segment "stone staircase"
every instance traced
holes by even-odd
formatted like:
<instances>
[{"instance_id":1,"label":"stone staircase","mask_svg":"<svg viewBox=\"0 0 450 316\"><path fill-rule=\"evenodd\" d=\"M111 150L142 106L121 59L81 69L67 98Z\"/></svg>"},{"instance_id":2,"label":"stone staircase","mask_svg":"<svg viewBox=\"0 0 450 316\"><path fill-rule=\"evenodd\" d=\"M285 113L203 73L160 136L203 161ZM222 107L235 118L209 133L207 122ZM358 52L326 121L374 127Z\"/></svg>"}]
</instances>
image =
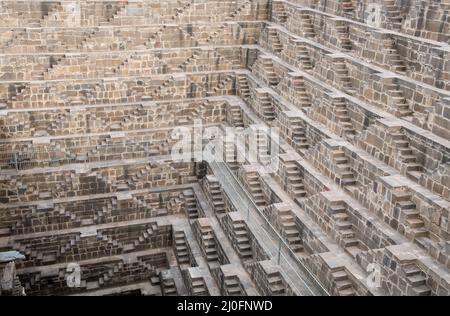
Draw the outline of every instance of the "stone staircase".
<instances>
[{"instance_id":1,"label":"stone staircase","mask_svg":"<svg viewBox=\"0 0 450 316\"><path fill-rule=\"evenodd\" d=\"M55 135L55 131L56 131L63 128L64 127L64 123L66 122L70 115L70 113L66 111L62 113L61 112L57 114L56 119L50 122L51 123L47 126L46 130L49 135Z\"/></svg>"},{"instance_id":2,"label":"stone staircase","mask_svg":"<svg viewBox=\"0 0 450 316\"><path fill-rule=\"evenodd\" d=\"M190 260L189 250L185 234L183 231L174 231L173 235L174 245L173 245L176 258L177 258L178 265L180 266L180 269L184 269L186 267L191 267Z\"/></svg>"},{"instance_id":3,"label":"stone staircase","mask_svg":"<svg viewBox=\"0 0 450 316\"><path fill-rule=\"evenodd\" d=\"M345 269L338 269L338 270L331 272L331 279L332 283L334 286L334 293L332 294L339 296L355 296L357 295L352 283L349 278L349 276Z\"/></svg>"},{"instance_id":4,"label":"stone staircase","mask_svg":"<svg viewBox=\"0 0 450 316\"><path fill-rule=\"evenodd\" d=\"M127 183L128 187L132 188L137 189L138 185L144 182L147 177L152 173L152 170L151 165L148 164L144 166L146 167L141 168L137 171L129 175L127 179Z\"/></svg>"},{"instance_id":5,"label":"stone staircase","mask_svg":"<svg viewBox=\"0 0 450 316\"><path fill-rule=\"evenodd\" d=\"M254 203L259 207L263 207L267 206L267 204L261 186L259 176L255 173L251 172L253 173L247 173L245 177L245 180L247 184L247 187L249 191L252 196Z\"/></svg>"},{"instance_id":6,"label":"stone staircase","mask_svg":"<svg viewBox=\"0 0 450 316\"><path fill-rule=\"evenodd\" d=\"M404 272L406 276L406 280L411 287L410 292L407 294L414 296L431 296L432 292L430 288L427 283L427 277L425 273L417 266L417 264L412 263L406 265L402 267Z\"/></svg>"},{"instance_id":7,"label":"stone staircase","mask_svg":"<svg viewBox=\"0 0 450 316\"><path fill-rule=\"evenodd\" d=\"M216 87L215 87L211 90L207 92L207 96L217 96L225 94L224 89L228 85L233 81L234 77L233 75L226 75L225 78L221 79L219 82Z\"/></svg>"},{"instance_id":8,"label":"stone staircase","mask_svg":"<svg viewBox=\"0 0 450 316\"><path fill-rule=\"evenodd\" d=\"M265 121L266 122L270 122L275 121L276 117L274 109L272 105L272 101L270 97L267 93L263 93L258 96L258 100L260 107L260 113Z\"/></svg>"},{"instance_id":9,"label":"stone staircase","mask_svg":"<svg viewBox=\"0 0 450 316\"><path fill-rule=\"evenodd\" d=\"M175 13L171 18L174 22L178 19L182 17L191 7L192 6L194 1L192 0L186 3L181 7L176 9L175 12Z\"/></svg>"},{"instance_id":10,"label":"stone staircase","mask_svg":"<svg viewBox=\"0 0 450 316\"><path fill-rule=\"evenodd\" d=\"M29 85L23 84L13 84L9 89L10 94L7 103L7 108L14 108L15 102L20 101L22 101L25 95L29 95L31 91L31 89Z\"/></svg>"},{"instance_id":11,"label":"stone staircase","mask_svg":"<svg viewBox=\"0 0 450 316\"><path fill-rule=\"evenodd\" d=\"M93 147L93 148L86 152L86 154L81 154L77 156L81 159L85 156L86 160L90 160L92 158L99 158L99 155L100 157L102 151L103 151L109 147L111 147L112 143L110 135L102 137L99 141L98 144Z\"/></svg>"},{"instance_id":12,"label":"stone staircase","mask_svg":"<svg viewBox=\"0 0 450 316\"><path fill-rule=\"evenodd\" d=\"M95 41L97 33L99 32L99 30L98 28L89 32L85 38L77 45L76 50L81 51L89 51L90 49L90 43L92 43L92 41Z\"/></svg>"},{"instance_id":13,"label":"stone staircase","mask_svg":"<svg viewBox=\"0 0 450 316\"><path fill-rule=\"evenodd\" d=\"M243 291L239 277L236 275L226 275L228 276L224 276L223 285L223 289L225 297L226 296L245 296L245 292Z\"/></svg>"},{"instance_id":14,"label":"stone staircase","mask_svg":"<svg viewBox=\"0 0 450 316\"><path fill-rule=\"evenodd\" d=\"M302 69L307 71L313 69L313 66L308 50L305 45L301 45L297 46L297 57L299 64Z\"/></svg>"},{"instance_id":15,"label":"stone staircase","mask_svg":"<svg viewBox=\"0 0 450 316\"><path fill-rule=\"evenodd\" d=\"M256 137L257 147L258 161L264 166L268 166L271 162L271 153L269 153L269 144L270 140L267 133L266 132L258 129L255 136Z\"/></svg>"},{"instance_id":16,"label":"stone staircase","mask_svg":"<svg viewBox=\"0 0 450 316\"><path fill-rule=\"evenodd\" d=\"M300 121L293 121L291 125L292 127L292 141L295 149L303 153L309 149L309 145L308 140L305 133L305 129L302 126Z\"/></svg>"},{"instance_id":17,"label":"stone staircase","mask_svg":"<svg viewBox=\"0 0 450 316\"><path fill-rule=\"evenodd\" d=\"M354 139L356 135L356 131L353 126L352 120L347 109L346 99L342 98L332 100L333 108L336 118L336 120L342 129L345 136L350 139Z\"/></svg>"},{"instance_id":18,"label":"stone staircase","mask_svg":"<svg viewBox=\"0 0 450 316\"><path fill-rule=\"evenodd\" d=\"M274 69L274 67L273 62L271 58L261 58L260 60L262 69L264 73L264 76L270 86L275 86L279 84L280 80Z\"/></svg>"},{"instance_id":19,"label":"stone staircase","mask_svg":"<svg viewBox=\"0 0 450 316\"><path fill-rule=\"evenodd\" d=\"M63 64L63 65L67 64L68 60L66 55L62 55L64 56L54 56L50 57L50 65L42 74L42 79L48 80L53 78L53 74L59 70L59 66Z\"/></svg>"},{"instance_id":20,"label":"stone staircase","mask_svg":"<svg viewBox=\"0 0 450 316\"><path fill-rule=\"evenodd\" d=\"M340 235L341 239L341 244L344 249L348 253L354 258L356 258L356 255L361 252L367 250L367 248L361 241L356 238L356 236L353 225L349 220L349 216L347 212L347 208L344 202L333 202L330 206L330 214L335 226L336 232Z\"/></svg>"},{"instance_id":21,"label":"stone staircase","mask_svg":"<svg viewBox=\"0 0 450 316\"><path fill-rule=\"evenodd\" d=\"M53 17L55 17L55 14L64 12L61 2L53 2L48 4L47 12L44 13L40 21L36 21L35 23L32 23L31 27L45 27L49 24L52 24L50 20Z\"/></svg>"},{"instance_id":22,"label":"stone staircase","mask_svg":"<svg viewBox=\"0 0 450 316\"><path fill-rule=\"evenodd\" d=\"M313 22L309 13L305 12L301 12L299 16L300 20L301 29L303 33L304 36L308 38L313 38L316 36L313 24Z\"/></svg>"},{"instance_id":23,"label":"stone staircase","mask_svg":"<svg viewBox=\"0 0 450 316\"><path fill-rule=\"evenodd\" d=\"M234 11L226 18L226 20L231 21L235 20L244 10L249 8L252 4L252 0L244 0L244 2Z\"/></svg>"},{"instance_id":24,"label":"stone staircase","mask_svg":"<svg viewBox=\"0 0 450 316\"><path fill-rule=\"evenodd\" d=\"M338 178L337 180L339 184L347 190L351 190L355 188L357 184L351 165L343 150L335 150L331 153L332 155L332 159L335 165Z\"/></svg>"},{"instance_id":25,"label":"stone staircase","mask_svg":"<svg viewBox=\"0 0 450 316\"><path fill-rule=\"evenodd\" d=\"M346 93L350 94L354 94L355 91L353 87L352 79L349 74L349 72L344 59L338 59L333 62L334 73L335 72L337 78L337 82L339 83L341 89L343 89Z\"/></svg>"},{"instance_id":26,"label":"stone staircase","mask_svg":"<svg viewBox=\"0 0 450 316\"><path fill-rule=\"evenodd\" d=\"M278 54L282 52L283 50L283 46L279 38L277 30L273 28L268 28L268 43L270 47L275 54Z\"/></svg>"},{"instance_id":27,"label":"stone staircase","mask_svg":"<svg viewBox=\"0 0 450 316\"><path fill-rule=\"evenodd\" d=\"M159 37L161 37L166 30L167 29L167 25L161 25L158 30L152 34L150 36L147 40L143 45L143 47L148 48L156 48L158 47L157 42Z\"/></svg>"},{"instance_id":28,"label":"stone staircase","mask_svg":"<svg viewBox=\"0 0 450 316\"><path fill-rule=\"evenodd\" d=\"M105 72L105 77L118 77L122 76L125 69L126 69L132 65L133 61L134 61L138 60L141 55L138 55L138 53L134 52L121 61L117 66L111 68L111 70Z\"/></svg>"},{"instance_id":29,"label":"stone staircase","mask_svg":"<svg viewBox=\"0 0 450 316\"><path fill-rule=\"evenodd\" d=\"M389 106L389 110L399 117L405 117L412 116L413 112L410 107L403 91L397 83L393 80L385 85L386 90L390 99L388 104Z\"/></svg>"},{"instance_id":30,"label":"stone staircase","mask_svg":"<svg viewBox=\"0 0 450 316\"><path fill-rule=\"evenodd\" d=\"M200 245L204 252L206 261L211 265L214 266L220 266L219 259L216 244L215 236L213 230L210 226L202 226L198 225L200 226L200 231L201 245Z\"/></svg>"},{"instance_id":31,"label":"stone staircase","mask_svg":"<svg viewBox=\"0 0 450 316\"><path fill-rule=\"evenodd\" d=\"M102 128L105 129L109 131L113 131L115 126L114 124L109 124L105 119L101 117L96 117L98 116L94 113L87 113L86 116L86 120L88 123L88 132L95 131ZM81 101L79 101L83 103L85 102Z\"/></svg>"},{"instance_id":32,"label":"stone staircase","mask_svg":"<svg viewBox=\"0 0 450 316\"><path fill-rule=\"evenodd\" d=\"M209 296L209 292L206 285L204 278L201 276L193 276L188 272L187 282L189 290L189 294L192 296Z\"/></svg>"},{"instance_id":33,"label":"stone staircase","mask_svg":"<svg viewBox=\"0 0 450 316\"><path fill-rule=\"evenodd\" d=\"M289 193L294 200L305 198L307 195L303 182L303 180L300 176L300 170L294 162L288 162L285 166L286 191Z\"/></svg>"},{"instance_id":34,"label":"stone staircase","mask_svg":"<svg viewBox=\"0 0 450 316\"><path fill-rule=\"evenodd\" d=\"M93 219L95 223L99 223L103 221L101 219L105 218L118 210L117 201L116 197L107 201L106 206L103 206L97 213L94 217Z\"/></svg>"},{"instance_id":35,"label":"stone staircase","mask_svg":"<svg viewBox=\"0 0 450 316\"><path fill-rule=\"evenodd\" d=\"M191 64L192 64L201 57L201 53L198 51L194 51L184 62L178 65L172 71L172 72L179 71L184 72L188 71L185 69Z\"/></svg>"},{"instance_id":36,"label":"stone staircase","mask_svg":"<svg viewBox=\"0 0 450 316\"><path fill-rule=\"evenodd\" d=\"M206 180L208 183L208 188L209 192L215 212L220 214L226 212L225 205L225 204L222 193L220 184L217 178L213 177L209 177L207 176Z\"/></svg>"},{"instance_id":37,"label":"stone staircase","mask_svg":"<svg viewBox=\"0 0 450 316\"><path fill-rule=\"evenodd\" d=\"M154 208L147 204L147 203L145 200L145 198L140 198L133 196L132 199L132 201L134 204L138 209L142 209L146 212L150 212L151 213L157 210L154 209ZM159 215L163 215L164 214L162 214L158 212ZM166 213L165 215L167 215L167 211Z\"/></svg>"},{"instance_id":38,"label":"stone staircase","mask_svg":"<svg viewBox=\"0 0 450 316\"><path fill-rule=\"evenodd\" d=\"M230 108L231 124L235 127L239 128L243 128L245 127L244 123L242 110L239 106L233 105Z\"/></svg>"},{"instance_id":39,"label":"stone staircase","mask_svg":"<svg viewBox=\"0 0 450 316\"><path fill-rule=\"evenodd\" d=\"M184 191L183 192L183 197L185 201L185 210L187 215L190 220L199 218L199 213L197 205L197 201L194 192L191 190L186 190Z\"/></svg>"},{"instance_id":40,"label":"stone staircase","mask_svg":"<svg viewBox=\"0 0 450 316\"><path fill-rule=\"evenodd\" d=\"M309 94L306 89L305 83L303 78L294 78L292 82L292 86L295 92L295 96L298 104L299 104L302 109L311 107L311 99Z\"/></svg>"},{"instance_id":41,"label":"stone staircase","mask_svg":"<svg viewBox=\"0 0 450 316\"><path fill-rule=\"evenodd\" d=\"M150 100L156 100L162 96L163 89L167 88L172 83L175 81L175 77L174 76L170 76L168 79L164 80L164 82L151 92L150 96ZM145 102L147 99L147 98L143 96L142 98Z\"/></svg>"},{"instance_id":42,"label":"stone staircase","mask_svg":"<svg viewBox=\"0 0 450 316\"><path fill-rule=\"evenodd\" d=\"M401 15L401 13L399 9L395 4L396 0L383 0L386 11L387 19L388 19L393 30L398 31L400 31L402 27L403 19Z\"/></svg>"},{"instance_id":43,"label":"stone staircase","mask_svg":"<svg viewBox=\"0 0 450 316\"><path fill-rule=\"evenodd\" d=\"M299 231L295 223L295 219L293 215L291 210L287 208L283 208L278 210L278 216L280 224L282 235L294 253L299 253L303 252L303 246L301 236Z\"/></svg>"},{"instance_id":44,"label":"stone staircase","mask_svg":"<svg viewBox=\"0 0 450 316\"><path fill-rule=\"evenodd\" d=\"M159 273L160 282L161 292L163 296L179 296L175 282L173 277L170 273L170 271L165 271Z\"/></svg>"},{"instance_id":45,"label":"stone staircase","mask_svg":"<svg viewBox=\"0 0 450 316\"><path fill-rule=\"evenodd\" d=\"M225 142L224 147L224 153L225 161L232 172L236 174L237 173L239 169L239 165L237 153L235 145L235 144L234 140L233 142Z\"/></svg>"},{"instance_id":46,"label":"stone staircase","mask_svg":"<svg viewBox=\"0 0 450 316\"><path fill-rule=\"evenodd\" d=\"M249 97L250 99L251 94L250 93L250 89L247 77L245 76L247 75L240 74L238 75L237 76L237 89L240 93L240 97L245 101L247 101Z\"/></svg>"},{"instance_id":47,"label":"stone staircase","mask_svg":"<svg viewBox=\"0 0 450 316\"><path fill-rule=\"evenodd\" d=\"M87 290L94 290L101 287L102 286L110 280L114 279L119 271L123 269L124 265L123 262L118 262L111 267L99 277L97 281L91 281L89 282L85 281L84 286L85 286Z\"/></svg>"},{"instance_id":48,"label":"stone staircase","mask_svg":"<svg viewBox=\"0 0 450 316\"><path fill-rule=\"evenodd\" d=\"M221 25L218 30L215 31L208 35L207 39L205 41L206 44L213 45L215 44L214 40L222 34L228 26L229 25L225 23Z\"/></svg>"},{"instance_id":49,"label":"stone staircase","mask_svg":"<svg viewBox=\"0 0 450 316\"><path fill-rule=\"evenodd\" d=\"M352 0L340 0L340 4L344 17L349 18L354 18L354 11L355 9L354 4Z\"/></svg>"},{"instance_id":50,"label":"stone staircase","mask_svg":"<svg viewBox=\"0 0 450 316\"><path fill-rule=\"evenodd\" d=\"M116 8L115 12L107 21L109 24L113 24L114 20L116 20L121 17L126 15L128 8L128 1L121 1L123 2L119 2L117 7Z\"/></svg>"},{"instance_id":51,"label":"stone staircase","mask_svg":"<svg viewBox=\"0 0 450 316\"><path fill-rule=\"evenodd\" d=\"M66 176L56 183L55 188L50 189L52 192L52 196L57 197L55 198L61 197L62 192L70 192L74 191L76 186L80 183L78 183L79 180L75 177L74 173L69 174L71 175L66 175Z\"/></svg>"},{"instance_id":52,"label":"stone staircase","mask_svg":"<svg viewBox=\"0 0 450 316\"><path fill-rule=\"evenodd\" d=\"M281 296L286 294L286 290L283 281L283 279L280 272L271 272L267 274L268 285L268 289L270 293L271 296Z\"/></svg>"},{"instance_id":53,"label":"stone staircase","mask_svg":"<svg viewBox=\"0 0 450 316\"><path fill-rule=\"evenodd\" d=\"M96 177L97 181L97 183L103 184L105 187L104 191L107 192L116 192L118 188L119 184L117 183L116 179L111 178L107 176L103 176L101 173L93 172L92 175ZM125 191L128 190L128 186L124 185L120 187Z\"/></svg>"},{"instance_id":54,"label":"stone staircase","mask_svg":"<svg viewBox=\"0 0 450 316\"><path fill-rule=\"evenodd\" d=\"M406 75L407 69L406 65L399 53L397 48L397 44L393 38L390 38L384 41L384 43L383 53L384 53L386 57L386 63L391 66L390 67L392 71L399 73L403 75Z\"/></svg>"},{"instance_id":55,"label":"stone staircase","mask_svg":"<svg viewBox=\"0 0 450 316\"><path fill-rule=\"evenodd\" d=\"M128 4L127 1L118 1L113 4L108 12L110 14L106 14L102 15L98 14L99 21L98 24L100 26L109 26L113 20L124 14ZM92 12L93 15L96 12Z\"/></svg>"},{"instance_id":56,"label":"stone staircase","mask_svg":"<svg viewBox=\"0 0 450 316\"><path fill-rule=\"evenodd\" d=\"M272 9L274 13L274 15L279 23L283 23L287 22L288 16L285 9L284 4L281 2L272 2L273 9L272 7Z\"/></svg>"},{"instance_id":57,"label":"stone staircase","mask_svg":"<svg viewBox=\"0 0 450 316\"><path fill-rule=\"evenodd\" d=\"M249 235L247 230L247 226L245 223L245 221L241 219L237 220L232 220L232 229L235 240L233 241L238 251L239 256L243 260L249 260L253 257L252 248L250 242Z\"/></svg>"},{"instance_id":58,"label":"stone staircase","mask_svg":"<svg viewBox=\"0 0 450 316\"><path fill-rule=\"evenodd\" d=\"M128 115L124 116L120 123L122 130L126 130L130 128L131 127L133 123L138 123L141 117L146 114L141 108L134 108Z\"/></svg>"},{"instance_id":59,"label":"stone staircase","mask_svg":"<svg viewBox=\"0 0 450 316\"><path fill-rule=\"evenodd\" d=\"M193 109L189 114L187 120L188 118L188 122L194 122L194 120L200 120L203 118L203 114L205 110L209 107L210 107L210 102L209 100L205 100Z\"/></svg>"},{"instance_id":60,"label":"stone staircase","mask_svg":"<svg viewBox=\"0 0 450 316\"><path fill-rule=\"evenodd\" d=\"M400 221L405 225L405 229L404 233L408 239L413 240L427 238L429 237L429 231L425 228L425 224L421 217L420 213L417 209L416 206L412 200L412 196L409 192L402 190L397 190L392 192L392 197L395 204L395 208L399 209L400 215Z\"/></svg>"},{"instance_id":61,"label":"stone staircase","mask_svg":"<svg viewBox=\"0 0 450 316\"><path fill-rule=\"evenodd\" d=\"M337 39L340 47L344 49L345 50L351 50L352 48L352 43L350 39L349 30L349 28L346 21L336 21L335 25L335 29L337 34ZM350 2L351 4L351 1L347 1Z\"/></svg>"},{"instance_id":62,"label":"stone staircase","mask_svg":"<svg viewBox=\"0 0 450 316\"><path fill-rule=\"evenodd\" d=\"M398 160L402 163L402 171L404 171L408 177L417 182L418 182L424 170L423 169L422 165L418 162L417 157L414 153L410 146L410 144L406 136L400 131L398 132L391 133L392 142L397 151L397 155Z\"/></svg>"}]
</instances>

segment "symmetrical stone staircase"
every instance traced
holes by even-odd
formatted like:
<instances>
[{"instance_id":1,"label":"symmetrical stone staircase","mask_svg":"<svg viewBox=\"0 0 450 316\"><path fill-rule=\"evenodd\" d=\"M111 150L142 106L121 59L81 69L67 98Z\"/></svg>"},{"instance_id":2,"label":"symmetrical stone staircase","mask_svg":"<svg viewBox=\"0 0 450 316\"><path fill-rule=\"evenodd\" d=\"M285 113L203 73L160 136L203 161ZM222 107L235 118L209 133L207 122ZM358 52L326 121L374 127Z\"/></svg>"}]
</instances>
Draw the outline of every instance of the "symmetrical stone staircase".
<instances>
[{"instance_id":1,"label":"symmetrical stone staircase","mask_svg":"<svg viewBox=\"0 0 450 316\"><path fill-rule=\"evenodd\" d=\"M243 117L243 113L241 108L237 106L231 106L230 108L231 120L232 126L239 128L241 128L245 127Z\"/></svg>"},{"instance_id":2,"label":"symmetrical stone staircase","mask_svg":"<svg viewBox=\"0 0 450 316\"><path fill-rule=\"evenodd\" d=\"M274 66L272 59L267 57L268 56L260 56L253 67L253 70L258 69L263 73L264 77L264 79L268 81L267 82L269 86L275 86L279 84L280 80L278 76L275 71Z\"/></svg>"},{"instance_id":3,"label":"symmetrical stone staircase","mask_svg":"<svg viewBox=\"0 0 450 316\"><path fill-rule=\"evenodd\" d=\"M295 149L301 151L301 152L305 151L309 149L309 145L307 137L306 137L304 128L302 126L300 121L293 121L292 124L292 141Z\"/></svg>"},{"instance_id":4,"label":"symmetrical stone staircase","mask_svg":"<svg viewBox=\"0 0 450 316\"><path fill-rule=\"evenodd\" d=\"M345 17L352 18L354 15L354 11L355 9L354 4L352 0L339 0L340 4Z\"/></svg>"},{"instance_id":5,"label":"symmetrical stone staircase","mask_svg":"<svg viewBox=\"0 0 450 316\"><path fill-rule=\"evenodd\" d=\"M332 152L332 159L336 167L336 172L339 178L337 180L340 185L348 190L352 190L357 184L351 165L344 151L340 150L336 150Z\"/></svg>"},{"instance_id":6,"label":"symmetrical stone staircase","mask_svg":"<svg viewBox=\"0 0 450 316\"><path fill-rule=\"evenodd\" d=\"M395 203L395 208L399 211L400 215L400 219L404 226L405 231L403 232L409 239L414 240L418 240L429 237L429 231L425 228L425 224L421 217L420 213L417 209L416 206L412 200L411 194L406 191L401 190L393 191L393 199Z\"/></svg>"},{"instance_id":7,"label":"symmetrical stone staircase","mask_svg":"<svg viewBox=\"0 0 450 316\"><path fill-rule=\"evenodd\" d=\"M234 275L228 275L224 277L224 284L223 288L225 296L245 296L245 291L243 291L240 280L239 280L238 276Z\"/></svg>"},{"instance_id":8,"label":"symmetrical stone staircase","mask_svg":"<svg viewBox=\"0 0 450 316\"><path fill-rule=\"evenodd\" d=\"M250 97L250 90L247 78L246 76L241 74L237 76L237 88L240 94L241 98L245 101Z\"/></svg>"},{"instance_id":9,"label":"symmetrical stone staircase","mask_svg":"<svg viewBox=\"0 0 450 316\"><path fill-rule=\"evenodd\" d=\"M414 153L410 146L410 144L406 136L400 131L399 132L395 132L391 134L391 136L394 148L397 150L398 156L399 161L403 164L402 168L405 172L407 176L416 181L420 179L421 175L423 172L423 168L421 164L417 162L417 157Z\"/></svg>"},{"instance_id":10,"label":"symmetrical stone staircase","mask_svg":"<svg viewBox=\"0 0 450 316\"><path fill-rule=\"evenodd\" d=\"M313 69L313 65L307 48L305 45L301 45L297 46L297 53L299 65L300 65L302 69L306 71L311 70Z\"/></svg>"},{"instance_id":11,"label":"symmetrical stone staircase","mask_svg":"<svg viewBox=\"0 0 450 316\"><path fill-rule=\"evenodd\" d=\"M352 48L352 42L351 42L347 24L343 21L336 21L335 28L337 35L337 39L340 47L345 50L351 50ZM351 1L347 1L346 3L351 3ZM351 11L353 10L348 10Z\"/></svg>"},{"instance_id":12,"label":"symmetrical stone staircase","mask_svg":"<svg viewBox=\"0 0 450 316\"><path fill-rule=\"evenodd\" d=\"M287 193L291 195L295 200L307 197L307 194L303 182L303 180L300 175L300 170L294 162L290 162L285 165L286 175L286 189Z\"/></svg>"},{"instance_id":13,"label":"symmetrical stone staircase","mask_svg":"<svg viewBox=\"0 0 450 316\"><path fill-rule=\"evenodd\" d=\"M199 224L199 222L196 222L198 229L198 237L200 241L200 246L204 254L204 256L210 267L214 267L220 265L218 252L216 245L216 238L213 230L210 226Z\"/></svg>"},{"instance_id":14,"label":"symmetrical stone staircase","mask_svg":"<svg viewBox=\"0 0 450 316\"><path fill-rule=\"evenodd\" d=\"M247 187L247 188L252 196L253 200L258 207L263 207L267 206L264 194L262 190L260 181L259 177L257 173L248 173L245 175L245 179Z\"/></svg>"},{"instance_id":15,"label":"symmetrical stone staircase","mask_svg":"<svg viewBox=\"0 0 450 316\"><path fill-rule=\"evenodd\" d=\"M331 274L332 281L334 285L334 294L340 296L356 296L356 293L353 287L352 283L349 279L348 273L343 269L338 269L340 270L333 271Z\"/></svg>"},{"instance_id":16,"label":"symmetrical stone staircase","mask_svg":"<svg viewBox=\"0 0 450 316\"><path fill-rule=\"evenodd\" d=\"M179 296L179 294L174 280L172 275L171 274L169 269L168 271L164 271L159 274L161 291L163 296Z\"/></svg>"},{"instance_id":17,"label":"symmetrical stone staircase","mask_svg":"<svg viewBox=\"0 0 450 316\"><path fill-rule=\"evenodd\" d=\"M220 183L218 179L215 177L209 175L205 177L206 184L206 189L212 204L216 213L221 214L226 212L226 208Z\"/></svg>"},{"instance_id":18,"label":"symmetrical stone staircase","mask_svg":"<svg viewBox=\"0 0 450 316\"><path fill-rule=\"evenodd\" d=\"M407 68L404 61L403 60L398 51L396 43L392 38L390 38L385 41L384 53L386 54L386 63L391 66L392 71L405 75L407 71Z\"/></svg>"},{"instance_id":19,"label":"symmetrical stone staircase","mask_svg":"<svg viewBox=\"0 0 450 316\"><path fill-rule=\"evenodd\" d=\"M189 219L195 219L199 217L199 215L196 198L194 192L191 190L185 190L184 192L183 190L183 195L185 203L185 207L186 213Z\"/></svg>"},{"instance_id":20,"label":"symmetrical stone staircase","mask_svg":"<svg viewBox=\"0 0 450 316\"><path fill-rule=\"evenodd\" d=\"M356 257L359 252L367 250L367 248L357 237L353 225L349 220L349 216L347 212L345 203L341 202L335 202L330 205L331 216L334 222L335 227L337 232L340 236L343 247L352 257Z\"/></svg>"},{"instance_id":21,"label":"symmetrical stone staircase","mask_svg":"<svg viewBox=\"0 0 450 316\"><path fill-rule=\"evenodd\" d=\"M337 82L344 91L350 94L354 94L354 89L351 76L350 77L349 72L346 63L344 59L336 59L333 63L334 70L337 78Z\"/></svg>"},{"instance_id":22,"label":"symmetrical stone staircase","mask_svg":"<svg viewBox=\"0 0 450 316\"><path fill-rule=\"evenodd\" d=\"M190 266L190 250L188 245L187 242L185 234L183 231L174 231L173 235L175 252L176 257L179 265L182 270L185 266Z\"/></svg>"},{"instance_id":23,"label":"symmetrical stone staircase","mask_svg":"<svg viewBox=\"0 0 450 316\"><path fill-rule=\"evenodd\" d=\"M345 136L346 136L350 139L353 139L355 137L356 133L352 123L352 120L347 109L346 103L345 99L339 98L338 99L334 99L332 103L333 103L334 110L338 124L343 128L343 132Z\"/></svg>"},{"instance_id":24,"label":"symmetrical stone staircase","mask_svg":"<svg viewBox=\"0 0 450 316\"><path fill-rule=\"evenodd\" d=\"M311 107L311 99L309 94L306 90L305 84L303 78L294 78L292 82L292 87L295 92L296 96L295 94L298 103L297 103L302 109Z\"/></svg>"},{"instance_id":25,"label":"symmetrical stone staircase","mask_svg":"<svg viewBox=\"0 0 450 316\"><path fill-rule=\"evenodd\" d=\"M273 107L271 98L270 97L267 93L262 93L258 95L258 101L261 109L260 113L266 122L270 122L275 120L276 118L275 112Z\"/></svg>"},{"instance_id":26,"label":"symmetrical stone staircase","mask_svg":"<svg viewBox=\"0 0 450 316\"><path fill-rule=\"evenodd\" d=\"M278 217L280 222L281 230L282 235L285 239L292 251L296 253L300 253L303 252L303 246L302 241L300 237L300 233L296 225L294 215L293 217L292 211L286 208L278 209Z\"/></svg>"},{"instance_id":27,"label":"symmetrical stone staircase","mask_svg":"<svg viewBox=\"0 0 450 316\"><path fill-rule=\"evenodd\" d=\"M281 53L283 50L283 46L279 38L277 30L272 28L269 28L268 31L268 42L270 45L274 53Z\"/></svg>"},{"instance_id":28,"label":"symmetrical stone staircase","mask_svg":"<svg viewBox=\"0 0 450 316\"><path fill-rule=\"evenodd\" d=\"M190 270L187 273L186 283L187 283L189 294L193 296L208 296L210 295L203 277L196 274L194 275L193 276Z\"/></svg>"},{"instance_id":29,"label":"symmetrical stone staircase","mask_svg":"<svg viewBox=\"0 0 450 316\"><path fill-rule=\"evenodd\" d=\"M311 15L307 12L303 12L299 15L301 26L301 28L304 36L308 38L314 38L316 35L314 28L313 21L311 18Z\"/></svg>"},{"instance_id":30,"label":"symmetrical stone staircase","mask_svg":"<svg viewBox=\"0 0 450 316\"><path fill-rule=\"evenodd\" d=\"M396 5L396 1L394 0L383 0L385 9L386 9L387 15L388 20L389 18L390 25L392 29L397 31L401 29L403 21L400 10L399 9Z\"/></svg>"},{"instance_id":31,"label":"symmetrical stone staircase","mask_svg":"<svg viewBox=\"0 0 450 316\"><path fill-rule=\"evenodd\" d=\"M427 283L427 277L423 272L416 264L412 263L404 266L402 268L406 275L406 279L410 286L410 293L407 295L418 296L431 296L431 289Z\"/></svg>"},{"instance_id":32,"label":"symmetrical stone staircase","mask_svg":"<svg viewBox=\"0 0 450 316\"><path fill-rule=\"evenodd\" d=\"M390 98L388 105L390 107L389 110L399 117L407 117L412 115L413 113L408 102L405 97L405 93L393 79L391 82L386 85L387 92Z\"/></svg>"},{"instance_id":33,"label":"symmetrical stone staircase","mask_svg":"<svg viewBox=\"0 0 450 316\"><path fill-rule=\"evenodd\" d=\"M232 220L232 229L235 239L235 244L237 248L239 255L243 260L247 260L253 258L252 249L250 243L249 234L248 236L247 226L243 220Z\"/></svg>"}]
</instances>

